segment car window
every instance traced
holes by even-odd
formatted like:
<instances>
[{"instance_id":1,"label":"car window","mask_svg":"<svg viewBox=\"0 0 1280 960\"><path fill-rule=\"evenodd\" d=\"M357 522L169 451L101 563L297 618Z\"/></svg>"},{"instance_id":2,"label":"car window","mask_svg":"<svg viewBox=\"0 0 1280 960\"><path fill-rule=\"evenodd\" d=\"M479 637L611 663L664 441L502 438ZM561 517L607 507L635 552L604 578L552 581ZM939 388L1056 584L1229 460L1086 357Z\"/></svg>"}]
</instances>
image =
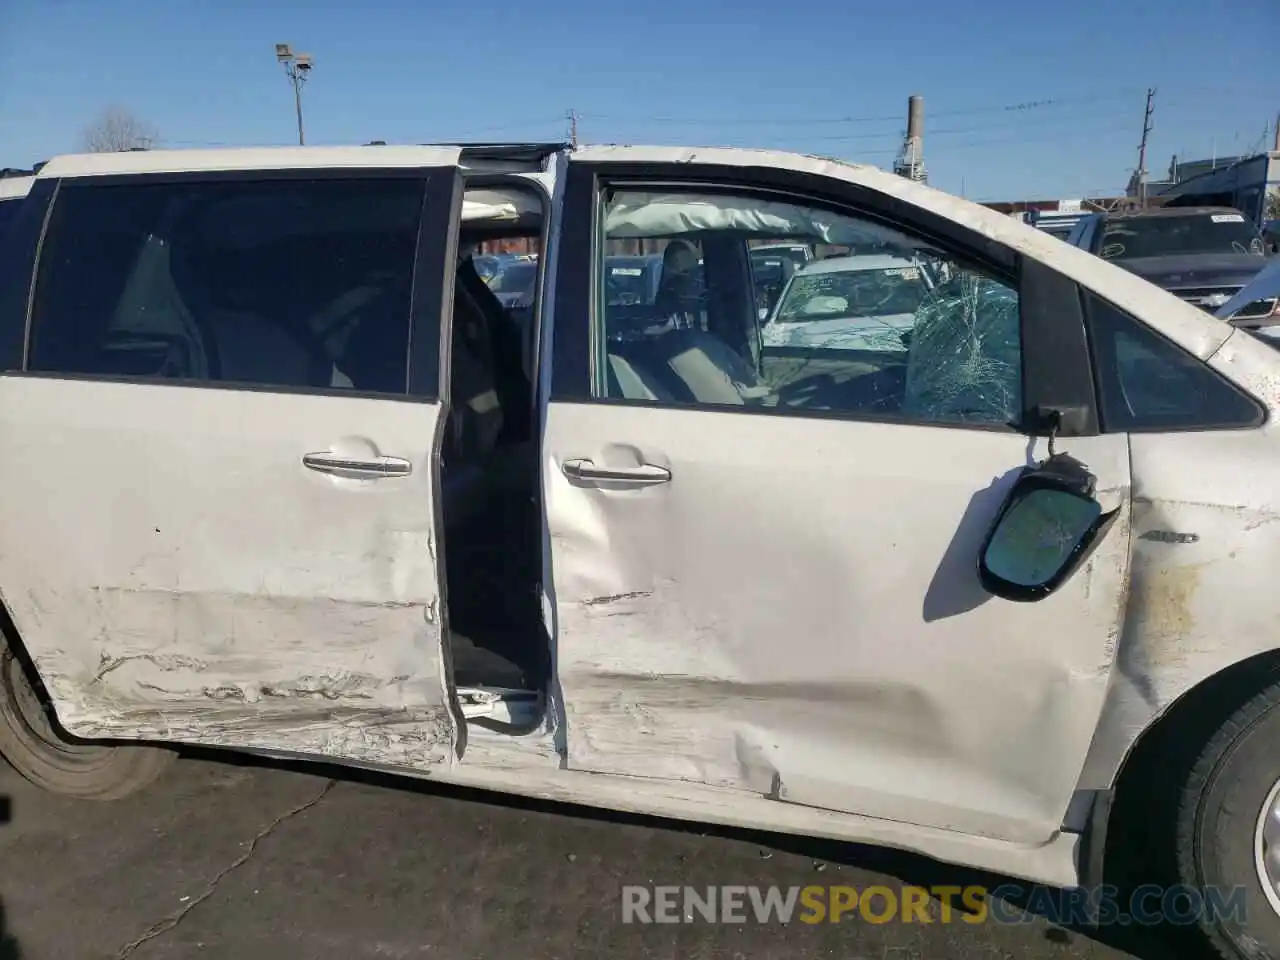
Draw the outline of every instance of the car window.
<instances>
[{"instance_id":1,"label":"car window","mask_svg":"<svg viewBox=\"0 0 1280 960\"><path fill-rule=\"evenodd\" d=\"M1106 221L1098 245L1100 257L1111 260L1124 260L1152 257L1215 254L1240 254L1264 257L1264 245L1257 228L1240 213L1232 211L1218 211L1211 213L1116 218Z\"/></svg>"},{"instance_id":2,"label":"car window","mask_svg":"<svg viewBox=\"0 0 1280 960\"><path fill-rule=\"evenodd\" d=\"M67 182L57 195L38 268L29 369L55 373L249 383L286 388L346 388L363 392L403 394L407 388L410 301L417 230L424 188L422 180L393 178L374 180L304 180L107 185Z\"/></svg>"},{"instance_id":3,"label":"car window","mask_svg":"<svg viewBox=\"0 0 1280 960\"><path fill-rule=\"evenodd\" d=\"M653 305L622 310L601 299L594 314L599 325L596 396L704 407L746 406L774 412L840 414L923 423L1007 426L1019 421L1022 395L1019 300L1015 282L982 271L911 235L862 218L750 196L675 194L649 195L616 190L606 207L596 270L604 270L618 246L639 241L663 244L664 270ZM753 241L791 239L798 235L815 244L838 245L848 253L809 262L794 272L773 309L762 312L753 278L760 261Z\"/></svg>"},{"instance_id":4,"label":"car window","mask_svg":"<svg viewBox=\"0 0 1280 960\"><path fill-rule=\"evenodd\" d=\"M1245 428L1259 424L1265 416L1264 407L1209 366L1102 299L1090 295L1086 298L1103 428L1109 432L1164 431Z\"/></svg>"}]
</instances>

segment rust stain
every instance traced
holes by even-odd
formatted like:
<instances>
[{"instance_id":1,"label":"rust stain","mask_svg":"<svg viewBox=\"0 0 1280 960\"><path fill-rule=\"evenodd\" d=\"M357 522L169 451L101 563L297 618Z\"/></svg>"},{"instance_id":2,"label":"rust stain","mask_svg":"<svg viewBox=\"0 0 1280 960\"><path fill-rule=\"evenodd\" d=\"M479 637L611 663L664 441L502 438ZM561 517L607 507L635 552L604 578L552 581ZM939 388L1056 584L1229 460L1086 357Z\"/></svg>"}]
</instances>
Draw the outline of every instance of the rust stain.
<instances>
[{"instance_id":1,"label":"rust stain","mask_svg":"<svg viewBox=\"0 0 1280 960\"><path fill-rule=\"evenodd\" d=\"M1182 664L1190 651L1187 642L1192 636L1196 625L1193 610L1195 596L1200 584L1202 565L1164 566L1146 572L1134 586L1136 591L1134 598L1140 609L1139 624L1149 666Z\"/></svg>"}]
</instances>

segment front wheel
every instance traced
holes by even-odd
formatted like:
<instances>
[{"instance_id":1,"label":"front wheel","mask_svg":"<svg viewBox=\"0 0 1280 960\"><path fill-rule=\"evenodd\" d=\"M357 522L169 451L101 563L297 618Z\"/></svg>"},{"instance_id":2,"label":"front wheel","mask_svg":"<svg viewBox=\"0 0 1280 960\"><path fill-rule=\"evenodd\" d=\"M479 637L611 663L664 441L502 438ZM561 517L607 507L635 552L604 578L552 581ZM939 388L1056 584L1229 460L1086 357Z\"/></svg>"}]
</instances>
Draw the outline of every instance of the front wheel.
<instances>
[{"instance_id":1,"label":"front wheel","mask_svg":"<svg viewBox=\"0 0 1280 960\"><path fill-rule=\"evenodd\" d=\"M21 661L4 641L0 639L0 754L26 779L49 792L86 799L113 800L138 792L157 778L174 758L173 752L152 747L130 746L115 747L72 742L58 731L43 692L28 674Z\"/></svg>"},{"instance_id":2,"label":"front wheel","mask_svg":"<svg viewBox=\"0 0 1280 960\"><path fill-rule=\"evenodd\" d=\"M1178 880L1200 893L1204 909L1199 923L1220 955L1228 960L1255 960L1260 957L1280 957L1280 684L1275 684L1250 700L1221 726L1198 757L1183 788L1177 819Z\"/></svg>"}]
</instances>

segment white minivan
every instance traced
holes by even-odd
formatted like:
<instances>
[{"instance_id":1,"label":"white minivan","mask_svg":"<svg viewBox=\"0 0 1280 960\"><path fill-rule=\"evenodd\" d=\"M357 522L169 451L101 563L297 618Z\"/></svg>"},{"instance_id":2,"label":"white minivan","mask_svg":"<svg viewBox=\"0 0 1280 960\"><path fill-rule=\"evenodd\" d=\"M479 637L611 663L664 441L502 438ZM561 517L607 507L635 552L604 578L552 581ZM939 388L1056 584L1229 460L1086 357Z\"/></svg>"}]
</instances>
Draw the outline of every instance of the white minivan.
<instances>
[{"instance_id":1,"label":"white minivan","mask_svg":"<svg viewBox=\"0 0 1280 960\"><path fill-rule=\"evenodd\" d=\"M45 788L85 797L116 798L144 786L184 744L330 761L601 807L893 846L1048 884L1096 887L1108 845L1156 851L1147 880L1243 893L1245 911L1203 914L1200 926L1228 958L1280 953L1280 603L1272 594L1280 544L1280 353L1123 270L1001 214L873 168L796 155L740 150L515 144L135 152L55 158L41 168L0 246L0 590L7 619L0 685L0 753ZM764 339L752 281L751 246L770 241L837 245L930 266L931 282L894 344ZM460 251L522 237L540 250L531 324L517 323ZM600 277L607 257L659 254L675 243L652 304L613 304Z\"/></svg>"}]
</instances>

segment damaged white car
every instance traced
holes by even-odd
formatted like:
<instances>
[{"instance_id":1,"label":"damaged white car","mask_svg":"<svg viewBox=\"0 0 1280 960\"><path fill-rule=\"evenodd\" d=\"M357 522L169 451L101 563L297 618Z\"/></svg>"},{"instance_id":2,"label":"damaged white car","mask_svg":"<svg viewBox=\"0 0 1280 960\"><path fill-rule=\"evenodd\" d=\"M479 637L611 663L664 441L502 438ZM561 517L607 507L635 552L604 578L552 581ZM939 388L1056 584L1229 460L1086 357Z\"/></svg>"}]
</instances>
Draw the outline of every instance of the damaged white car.
<instances>
[{"instance_id":1,"label":"damaged white car","mask_svg":"<svg viewBox=\"0 0 1280 960\"><path fill-rule=\"evenodd\" d=\"M1248 889L1248 921L1206 919L1206 932L1229 957L1280 953L1280 605L1271 596L1280 514L1280 355L1262 343L1129 273L1005 216L872 168L776 152L515 145L155 151L55 158L39 170L0 254L0 590L9 619L0 710L0 751L28 778L56 792L116 798L146 784L184 743L339 762L504 791L654 814L887 845L1056 885L1099 883L1105 845L1139 844L1166 853L1149 879ZM749 248L760 242L838 245L932 268L899 338L868 350L825 325L821 338L763 338ZM483 283L466 252L482 241L533 238L541 250L532 309L516 318ZM600 276L606 259L674 245L653 303L611 303Z\"/></svg>"}]
</instances>

